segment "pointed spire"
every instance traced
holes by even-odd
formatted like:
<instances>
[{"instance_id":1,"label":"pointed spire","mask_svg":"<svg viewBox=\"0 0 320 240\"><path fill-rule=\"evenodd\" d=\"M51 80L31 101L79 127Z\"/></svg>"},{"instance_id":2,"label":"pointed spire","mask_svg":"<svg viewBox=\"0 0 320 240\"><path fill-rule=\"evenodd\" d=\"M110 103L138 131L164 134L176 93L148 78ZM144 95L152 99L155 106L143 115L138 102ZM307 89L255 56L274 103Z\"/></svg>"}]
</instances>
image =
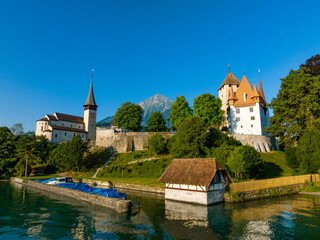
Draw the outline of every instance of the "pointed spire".
<instances>
[{"instance_id":1,"label":"pointed spire","mask_svg":"<svg viewBox=\"0 0 320 240\"><path fill-rule=\"evenodd\" d=\"M91 81L89 93L85 104L83 106L86 108L84 109L89 109L96 110L98 106L96 104L93 91L93 72L94 70L92 69Z\"/></svg>"},{"instance_id":2,"label":"pointed spire","mask_svg":"<svg viewBox=\"0 0 320 240\"><path fill-rule=\"evenodd\" d=\"M260 95L265 102L266 104L266 102L263 90L261 82L261 78L259 81L259 88L260 92L259 90Z\"/></svg>"},{"instance_id":3,"label":"pointed spire","mask_svg":"<svg viewBox=\"0 0 320 240\"><path fill-rule=\"evenodd\" d=\"M239 79L237 79L231 71L227 74L227 75L223 82L218 90L219 91L223 86L228 85L237 85L237 87L240 83Z\"/></svg>"},{"instance_id":4,"label":"pointed spire","mask_svg":"<svg viewBox=\"0 0 320 240\"><path fill-rule=\"evenodd\" d=\"M256 83L254 83L253 96L251 97L260 97L260 95L258 91Z\"/></svg>"}]
</instances>

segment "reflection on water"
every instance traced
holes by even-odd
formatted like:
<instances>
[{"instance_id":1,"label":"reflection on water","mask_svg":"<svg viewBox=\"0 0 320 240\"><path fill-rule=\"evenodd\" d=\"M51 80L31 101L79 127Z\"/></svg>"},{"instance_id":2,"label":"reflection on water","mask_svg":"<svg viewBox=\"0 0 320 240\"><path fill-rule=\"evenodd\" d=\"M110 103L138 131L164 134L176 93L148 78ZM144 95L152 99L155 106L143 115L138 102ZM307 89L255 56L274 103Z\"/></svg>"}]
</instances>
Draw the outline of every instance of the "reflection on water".
<instances>
[{"instance_id":1,"label":"reflection on water","mask_svg":"<svg viewBox=\"0 0 320 240\"><path fill-rule=\"evenodd\" d=\"M220 204L208 207L170 201L166 200L160 195L141 194L128 191L128 197L133 201L139 201L141 205L141 211L133 214L120 214L110 210L60 195L42 191L29 187L27 188L19 184L10 184L6 182L0 182L0 239L319 239L320 230L320 196L305 196L301 195L235 204Z\"/></svg>"}]
</instances>

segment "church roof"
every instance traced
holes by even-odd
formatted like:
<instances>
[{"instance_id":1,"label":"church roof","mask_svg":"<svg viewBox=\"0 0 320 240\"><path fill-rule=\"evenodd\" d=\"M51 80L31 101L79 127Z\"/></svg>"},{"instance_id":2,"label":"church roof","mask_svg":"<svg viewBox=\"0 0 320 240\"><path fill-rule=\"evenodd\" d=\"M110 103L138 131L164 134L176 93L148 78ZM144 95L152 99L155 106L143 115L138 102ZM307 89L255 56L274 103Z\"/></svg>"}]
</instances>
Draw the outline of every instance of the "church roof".
<instances>
[{"instance_id":1,"label":"church roof","mask_svg":"<svg viewBox=\"0 0 320 240\"><path fill-rule=\"evenodd\" d=\"M37 122L40 121L49 121L48 118L44 117L46 118L44 118L37 120Z\"/></svg>"},{"instance_id":2,"label":"church roof","mask_svg":"<svg viewBox=\"0 0 320 240\"><path fill-rule=\"evenodd\" d=\"M53 129L66 131L77 132L87 133L88 132L83 129L72 128L59 126L51 126L52 128Z\"/></svg>"},{"instance_id":3,"label":"church roof","mask_svg":"<svg viewBox=\"0 0 320 240\"><path fill-rule=\"evenodd\" d=\"M89 93L85 104L84 103L84 107L92 107L96 109L98 106L96 104L93 91L93 77L91 77L91 81Z\"/></svg>"},{"instance_id":4,"label":"church roof","mask_svg":"<svg viewBox=\"0 0 320 240\"><path fill-rule=\"evenodd\" d=\"M54 114L56 118L56 120L66 121L71 122L80 123L84 123L83 117L76 116L67 114L59 113L54 113Z\"/></svg>"},{"instance_id":5,"label":"church roof","mask_svg":"<svg viewBox=\"0 0 320 240\"><path fill-rule=\"evenodd\" d=\"M204 186L209 187L215 175L218 170L226 170L226 168L221 165L215 158L199 158L197 159L174 159L171 163L167 168L159 180L159 182L177 184L195 185L200 186Z\"/></svg>"},{"instance_id":6,"label":"church roof","mask_svg":"<svg viewBox=\"0 0 320 240\"><path fill-rule=\"evenodd\" d=\"M239 85L240 83L239 79L236 78L232 72L229 72L224 80L222 84L218 90L218 91L225 85Z\"/></svg>"}]
</instances>

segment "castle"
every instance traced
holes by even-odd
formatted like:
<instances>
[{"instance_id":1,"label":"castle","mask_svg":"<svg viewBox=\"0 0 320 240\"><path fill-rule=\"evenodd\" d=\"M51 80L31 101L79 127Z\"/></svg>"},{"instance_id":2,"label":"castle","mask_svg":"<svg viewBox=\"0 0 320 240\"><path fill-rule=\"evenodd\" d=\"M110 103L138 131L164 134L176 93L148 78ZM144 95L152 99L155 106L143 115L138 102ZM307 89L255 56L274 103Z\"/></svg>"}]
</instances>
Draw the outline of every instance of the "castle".
<instances>
[{"instance_id":1,"label":"castle","mask_svg":"<svg viewBox=\"0 0 320 240\"><path fill-rule=\"evenodd\" d=\"M91 76L91 81L89 93L86 101L84 105L84 117L75 116L67 114L55 113L52 115L47 114L45 117L37 121L36 128L36 136L44 135L50 142L57 144L63 142L72 140L73 136L79 135L82 140L89 140L96 141L96 120L97 104L96 104L93 92L93 76Z\"/></svg>"},{"instance_id":2,"label":"castle","mask_svg":"<svg viewBox=\"0 0 320 240\"><path fill-rule=\"evenodd\" d=\"M261 135L268 135L263 131L264 127L269 127L269 113L262 86L260 79L259 82L259 92L255 83L253 89L245 75L240 82L231 72L229 72L223 82L218 91L222 104L222 108L225 112L225 117L227 121L223 124L228 127L229 127L231 134L238 134Z\"/></svg>"},{"instance_id":3,"label":"castle","mask_svg":"<svg viewBox=\"0 0 320 240\"><path fill-rule=\"evenodd\" d=\"M222 110L225 110L226 122L223 124L228 127L233 137L242 143L252 146L258 151L267 152L277 148L274 140L264 133L263 128L269 126L269 114L261 82L258 90L255 83L253 89L245 76L245 74L240 82L230 71L223 82L218 91L219 97L222 101ZM96 128L96 119L97 105L94 98L93 89L93 77L91 77L91 81L89 93L84 108L84 117L75 116L61 113L48 114L43 118L37 121L36 130L36 135L43 135L51 142L57 144L71 140L74 136L79 135L82 140L92 140L93 146L105 148L112 147L118 152L128 152L148 149L147 139L154 133L146 132L127 132L119 131L115 128ZM168 138L174 135L174 132L163 132L161 136Z\"/></svg>"}]
</instances>

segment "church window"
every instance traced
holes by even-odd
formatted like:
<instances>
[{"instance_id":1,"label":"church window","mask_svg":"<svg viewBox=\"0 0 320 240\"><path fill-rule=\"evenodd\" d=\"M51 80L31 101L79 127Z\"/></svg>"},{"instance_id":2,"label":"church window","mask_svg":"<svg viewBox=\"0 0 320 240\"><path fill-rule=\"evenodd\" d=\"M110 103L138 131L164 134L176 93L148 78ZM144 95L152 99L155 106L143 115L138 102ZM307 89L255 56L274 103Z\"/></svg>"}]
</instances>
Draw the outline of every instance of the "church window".
<instances>
[{"instance_id":1,"label":"church window","mask_svg":"<svg viewBox=\"0 0 320 240\"><path fill-rule=\"evenodd\" d=\"M255 116L251 116L251 120L255 120Z\"/></svg>"},{"instance_id":2,"label":"church window","mask_svg":"<svg viewBox=\"0 0 320 240\"><path fill-rule=\"evenodd\" d=\"M63 122L62 125L63 126L64 126Z\"/></svg>"},{"instance_id":3,"label":"church window","mask_svg":"<svg viewBox=\"0 0 320 240\"><path fill-rule=\"evenodd\" d=\"M41 131L43 131L43 126L41 126Z\"/></svg>"},{"instance_id":4,"label":"church window","mask_svg":"<svg viewBox=\"0 0 320 240\"><path fill-rule=\"evenodd\" d=\"M238 123L240 121L240 117L237 117L236 120Z\"/></svg>"},{"instance_id":5,"label":"church window","mask_svg":"<svg viewBox=\"0 0 320 240\"><path fill-rule=\"evenodd\" d=\"M250 109L250 112L253 112L253 107L250 107L249 111Z\"/></svg>"},{"instance_id":6,"label":"church window","mask_svg":"<svg viewBox=\"0 0 320 240\"><path fill-rule=\"evenodd\" d=\"M239 114L240 113L240 109L238 108L236 108L236 113Z\"/></svg>"}]
</instances>

